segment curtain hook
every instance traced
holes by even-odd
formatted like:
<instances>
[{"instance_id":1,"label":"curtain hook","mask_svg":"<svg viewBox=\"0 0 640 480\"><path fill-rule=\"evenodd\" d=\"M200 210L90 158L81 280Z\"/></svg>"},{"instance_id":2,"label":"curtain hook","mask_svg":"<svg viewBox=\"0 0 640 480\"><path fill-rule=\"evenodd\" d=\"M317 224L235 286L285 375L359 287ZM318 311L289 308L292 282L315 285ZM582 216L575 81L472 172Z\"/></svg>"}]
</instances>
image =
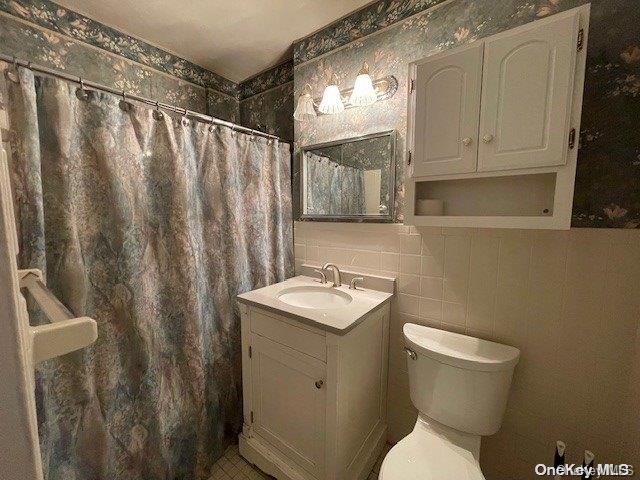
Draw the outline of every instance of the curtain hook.
<instances>
[{"instance_id":1,"label":"curtain hook","mask_svg":"<svg viewBox=\"0 0 640 480\"><path fill-rule=\"evenodd\" d=\"M87 90L86 92L84 81L82 77L78 77L79 88L76 91L76 95L78 99L83 100L87 100L89 96Z\"/></svg>"},{"instance_id":2,"label":"curtain hook","mask_svg":"<svg viewBox=\"0 0 640 480\"><path fill-rule=\"evenodd\" d=\"M185 108L183 113L182 120L182 124L183 126L187 126L189 125L189 121L187 117L189 111Z\"/></svg>"},{"instance_id":3,"label":"curtain hook","mask_svg":"<svg viewBox=\"0 0 640 480\"><path fill-rule=\"evenodd\" d=\"M13 56L13 69L10 68L5 71L5 75L11 82L16 83L20 83L20 80L18 66L18 60L16 56Z\"/></svg>"},{"instance_id":4,"label":"curtain hook","mask_svg":"<svg viewBox=\"0 0 640 480\"><path fill-rule=\"evenodd\" d=\"M123 111L128 112L130 108L131 105L128 103L127 98L126 92L123 88L121 95L123 99L119 102L120 106L120 107Z\"/></svg>"},{"instance_id":5,"label":"curtain hook","mask_svg":"<svg viewBox=\"0 0 640 480\"><path fill-rule=\"evenodd\" d=\"M214 132L216 129L216 125L214 121L214 117L210 117L211 119L210 125L209 128L209 132Z\"/></svg>"},{"instance_id":6,"label":"curtain hook","mask_svg":"<svg viewBox=\"0 0 640 480\"><path fill-rule=\"evenodd\" d=\"M153 115L154 119L159 120L157 121L162 120L164 115L163 114L160 110L159 100L155 102L155 107L156 107L153 113Z\"/></svg>"}]
</instances>

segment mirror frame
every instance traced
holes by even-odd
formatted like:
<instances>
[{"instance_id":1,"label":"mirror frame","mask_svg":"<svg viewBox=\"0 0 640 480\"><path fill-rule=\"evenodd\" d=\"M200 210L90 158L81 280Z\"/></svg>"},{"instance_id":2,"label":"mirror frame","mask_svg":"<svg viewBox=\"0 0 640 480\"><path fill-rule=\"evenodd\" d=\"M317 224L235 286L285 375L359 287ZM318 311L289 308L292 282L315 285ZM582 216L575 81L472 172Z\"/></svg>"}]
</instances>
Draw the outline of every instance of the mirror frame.
<instances>
[{"instance_id":1,"label":"mirror frame","mask_svg":"<svg viewBox=\"0 0 640 480\"><path fill-rule=\"evenodd\" d=\"M304 221L347 222L351 222L360 223L364 222L377 223L394 223L395 207L397 140L397 135L395 130L387 130L385 131L318 144L301 147L299 155L300 167L300 194L299 199L300 211L299 220ZM306 152L320 148L324 148L364 140L381 137L389 135L391 143L390 174L390 184L388 213L385 215L326 215L306 214L304 211L304 197L306 189L305 166L304 161Z\"/></svg>"}]
</instances>

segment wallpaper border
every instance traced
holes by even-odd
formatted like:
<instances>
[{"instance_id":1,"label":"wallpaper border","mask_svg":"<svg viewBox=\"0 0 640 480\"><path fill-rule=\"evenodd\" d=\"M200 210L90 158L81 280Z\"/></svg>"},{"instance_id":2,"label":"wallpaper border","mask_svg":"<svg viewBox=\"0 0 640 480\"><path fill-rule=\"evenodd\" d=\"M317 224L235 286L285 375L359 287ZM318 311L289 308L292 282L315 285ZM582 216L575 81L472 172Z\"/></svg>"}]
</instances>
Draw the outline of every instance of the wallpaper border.
<instances>
[{"instance_id":1,"label":"wallpaper border","mask_svg":"<svg viewBox=\"0 0 640 480\"><path fill-rule=\"evenodd\" d=\"M295 66L304 63L347 44L376 32L381 29L387 27L430 8L451 0L380 0L356 11L343 18L324 27L317 32L294 42L293 57Z\"/></svg>"},{"instance_id":2,"label":"wallpaper border","mask_svg":"<svg viewBox=\"0 0 640 480\"><path fill-rule=\"evenodd\" d=\"M0 0L0 11L47 29L56 32L138 63L200 86L218 91L237 99L240 97L237 84L207 69L143 41L126 34L48 0Z\"/></svg>"},{"instance_id":3,"label":"wallpaper border","mask_svg":"<svg viewBox=\"0 0 640 480\"><path fill-rule=\"evenodd\" d=\"M239 86L239 97L241 101L251 97L265 92L273 88L281 86L294 80L294 66L293 59L289 59L284 62L277 65L269 69L259 73L241 82Z\"/></svg>"}]
</instances>

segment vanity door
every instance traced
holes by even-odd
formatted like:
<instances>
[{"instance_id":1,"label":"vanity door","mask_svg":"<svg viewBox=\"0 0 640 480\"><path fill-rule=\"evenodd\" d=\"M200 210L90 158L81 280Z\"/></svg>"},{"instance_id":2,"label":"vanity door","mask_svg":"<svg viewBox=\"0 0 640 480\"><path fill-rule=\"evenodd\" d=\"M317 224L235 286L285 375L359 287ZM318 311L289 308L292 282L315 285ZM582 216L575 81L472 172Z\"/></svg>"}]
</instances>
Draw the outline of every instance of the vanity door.
<instances>
[{"instance_id":1,"label":"vanity door","mask_svg":"<svg viewBox=\"0 0 640 480\"><path fill-rule=\"evenodd\" d=\"M254 432L260 436L314 476L321 478L324 473L325 448L326 366L323 362L258 335L253 334L251 343L252 411Z\"/></svg>"}]
</instances>

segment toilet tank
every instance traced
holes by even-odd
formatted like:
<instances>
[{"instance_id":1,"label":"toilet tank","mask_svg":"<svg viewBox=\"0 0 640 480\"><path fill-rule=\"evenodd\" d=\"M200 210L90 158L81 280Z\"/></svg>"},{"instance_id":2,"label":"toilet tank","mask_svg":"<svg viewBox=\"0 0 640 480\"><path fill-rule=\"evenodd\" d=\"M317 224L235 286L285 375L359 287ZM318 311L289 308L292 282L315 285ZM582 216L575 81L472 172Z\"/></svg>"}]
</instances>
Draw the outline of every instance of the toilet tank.
<instances>
[{"instance_id":1,"label":"toilet tank","mask_svg":"<svg viewBox=\"0 0 640 480\"><path fill-rule=\"evenodd\" d=\"M407 354L411 400L420 413L454 429L475 435L490 435L496 433L501 425L510 388L513 370L518 361L520 353L516 348L468 336L414 324L405 324L403 330Z\"/></svg>"}]
</instances>

